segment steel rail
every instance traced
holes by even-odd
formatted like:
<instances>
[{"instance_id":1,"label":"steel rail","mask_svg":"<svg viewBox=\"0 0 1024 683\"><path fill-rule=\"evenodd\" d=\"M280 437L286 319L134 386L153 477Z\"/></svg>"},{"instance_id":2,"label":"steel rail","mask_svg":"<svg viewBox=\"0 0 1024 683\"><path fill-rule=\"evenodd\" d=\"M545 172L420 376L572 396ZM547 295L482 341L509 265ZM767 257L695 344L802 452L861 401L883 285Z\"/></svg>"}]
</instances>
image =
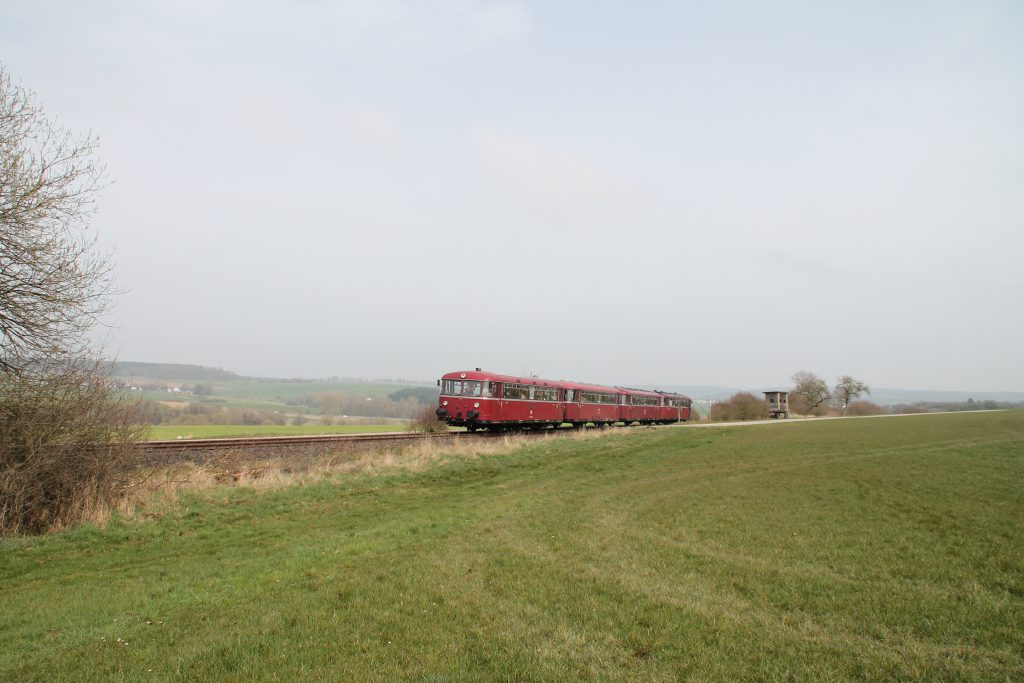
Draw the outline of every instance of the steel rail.
<instances>
[{"instance_id":1,"label":"steel rail","mask_svg":"<svg viewBox=\"0 0 1024 683\"><path fill-rule=\"evenodd\" d=\"M281 436L187 439L149 441L138 444L145 450L158 451L225 449L244 447L272 447L290 445L306 445L326 443L356 444L363 443L414 441L430 439L444 440L474 436L468 432L428 433L384 433L373 433Z\"/></svg>"}]
</instances>

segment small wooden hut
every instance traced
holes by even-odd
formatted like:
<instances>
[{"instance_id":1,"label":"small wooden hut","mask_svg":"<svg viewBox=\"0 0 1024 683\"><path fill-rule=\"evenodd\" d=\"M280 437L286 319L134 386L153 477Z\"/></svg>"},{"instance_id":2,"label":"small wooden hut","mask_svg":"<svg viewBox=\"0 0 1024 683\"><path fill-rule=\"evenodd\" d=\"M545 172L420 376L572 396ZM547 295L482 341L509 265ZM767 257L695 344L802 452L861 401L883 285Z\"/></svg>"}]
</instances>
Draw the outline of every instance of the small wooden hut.
<instances>
[{"instance_id":1,"label":"small wooden hut","mask_svg":"<svg viewBox=\"0 0 1024 683\"><path fill-rule=\"evenodd\" d=\"M764 391L765 400L768 405L769 413L772 418L789 418L788 391Z\"/></svg>"}]
</instances>

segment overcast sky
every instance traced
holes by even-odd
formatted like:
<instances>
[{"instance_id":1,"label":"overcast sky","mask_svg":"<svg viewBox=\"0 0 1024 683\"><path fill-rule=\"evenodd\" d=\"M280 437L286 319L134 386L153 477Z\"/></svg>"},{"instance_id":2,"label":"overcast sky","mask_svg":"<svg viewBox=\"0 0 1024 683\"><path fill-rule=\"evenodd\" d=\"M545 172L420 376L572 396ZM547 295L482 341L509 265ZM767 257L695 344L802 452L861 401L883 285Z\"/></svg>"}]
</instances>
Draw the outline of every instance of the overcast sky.
<instances>
[{"instance_id":1,"label":"overcast sky","mask_svg":"<svg viewBox=\"0 0 1024 683\"><path fill-rule=\"evenodd\" d=\"M1024 391L1024 2L503 2L475 1L139 2L5 0L0 6L0 61L64 126L97 134L112 184L102 195L94 227L102 245L114 252L123 289L110 323L108 350L124 360L196 363L257 375L430 377L466 367L605 383L783 385L800 368L832 378L849 373L875 387Z\"/></svg>"}]
</instances>

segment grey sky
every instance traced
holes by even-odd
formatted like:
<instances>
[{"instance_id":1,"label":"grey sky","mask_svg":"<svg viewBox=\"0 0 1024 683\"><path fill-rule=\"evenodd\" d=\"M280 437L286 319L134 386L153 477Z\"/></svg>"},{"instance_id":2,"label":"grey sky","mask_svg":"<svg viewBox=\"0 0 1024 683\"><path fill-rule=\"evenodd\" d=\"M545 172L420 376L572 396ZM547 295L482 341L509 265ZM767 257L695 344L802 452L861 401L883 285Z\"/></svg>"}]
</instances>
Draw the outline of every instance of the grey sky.
<instances>
[{"instance_id":1,"label":"grey sky","mask_svg":"<svg viewBox=\"0 0 1024 683\"><path fill-rule=\"evenodd\" d=\"M252 374L300 376L356 375L428 378L464 366L602 382L759 386L786 383L794 371L807 368L830 379L847 372L873 385L939 389L1024 390L1024 272L1024 4L1018 2L784 3L432 2L49 2L6 0L0 7L0 61L69 128L100 134L102 156L115 183L104 192L95 226L102 244L115 250L122 287L109 346L122 359L200 363Z\"/></svg>"}]
</instances>

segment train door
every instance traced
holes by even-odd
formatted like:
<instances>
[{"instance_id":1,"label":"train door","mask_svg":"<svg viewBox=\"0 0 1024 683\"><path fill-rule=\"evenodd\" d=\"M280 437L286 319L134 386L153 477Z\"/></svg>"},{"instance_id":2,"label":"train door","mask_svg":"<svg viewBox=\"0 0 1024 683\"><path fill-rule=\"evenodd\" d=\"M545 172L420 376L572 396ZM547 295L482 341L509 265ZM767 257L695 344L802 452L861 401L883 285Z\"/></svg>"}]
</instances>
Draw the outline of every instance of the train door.
<instances>
[{"instance_id":1,"label":"train door","mask_svg":"<svg viewBox=\"0 0 1024 683\"><path fill-rule=\"evenodd\" d=\"M570 388L566 388L563 395L564 407L563 413L565 421L575 423L579 421L579 407L576 403L578 399L576 390Z\"/></svg>"},{"instance_id":2,"label":"train door","mask_svg":"<svg viewBox=\"0 0 1024 683\"><path fill-rule=\"evenodd\" d=\"M493 396L495 409L493 413L493 421L500 422L503 420L503 385L499 382L490 382L492 398Z\"/></svg>"}]
</instances>

